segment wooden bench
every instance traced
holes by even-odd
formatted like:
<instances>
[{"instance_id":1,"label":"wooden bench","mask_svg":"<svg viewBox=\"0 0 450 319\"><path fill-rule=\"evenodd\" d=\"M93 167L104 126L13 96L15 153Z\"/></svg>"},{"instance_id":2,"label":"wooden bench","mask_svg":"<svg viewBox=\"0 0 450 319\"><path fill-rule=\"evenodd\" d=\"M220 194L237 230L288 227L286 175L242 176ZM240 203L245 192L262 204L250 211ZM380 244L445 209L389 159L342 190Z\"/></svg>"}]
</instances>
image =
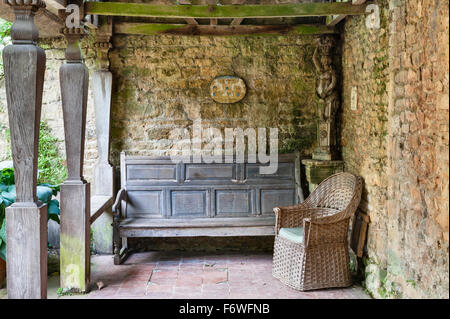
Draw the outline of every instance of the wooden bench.
<instances>
[{"instance_id":1,"label":"wooden bench","mask_svg":"<svg viewBox=\"0 0 450 319\"><path fill-rule=\"evenodd\" d=\"M246 236L261 236L274 235L275 218L273 212L273 207L292 205L298 203L301 190L295 177L300 175L296 167L299 162L294 154L280 154L277 173L270 175L259 174L259 163L236 163L235 159L230 163L196 163L174 162L168 157L159 158L139 156L128 156L121 152L121 188L117 195L113 208L114 216L114 264L120 264L128 256L128 247L127 238L132 237Z\"/></svg>"}]
</instances>

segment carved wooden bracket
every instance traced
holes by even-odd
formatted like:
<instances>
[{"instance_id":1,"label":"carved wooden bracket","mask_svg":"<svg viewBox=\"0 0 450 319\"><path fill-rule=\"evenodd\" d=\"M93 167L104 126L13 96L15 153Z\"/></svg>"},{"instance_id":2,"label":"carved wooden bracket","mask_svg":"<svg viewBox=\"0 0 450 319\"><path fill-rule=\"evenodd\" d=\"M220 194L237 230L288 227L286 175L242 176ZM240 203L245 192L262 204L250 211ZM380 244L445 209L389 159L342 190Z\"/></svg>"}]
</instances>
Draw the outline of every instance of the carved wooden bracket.
<instances>
[{"instance_id":1,"label":"carved wooden bracket","mask_svg":"<svg viewBox=\"0 0 450 319\"><path fill-rule=\"evenodd\" d=\"M81 41L82 37L86 35L86 33L83 27L78 28L65 28L61 29L61 33L64 35L67 40L67 47L65 51L65 56L68 63L78 63L82 62L82 54L79 43Z\"/></svg>"},{"instance_id":2,"label":"carved wooden bracket","mask_svg":"<svg viewBox=\"0 0 450 319\"><path fill-rule=\"evenodd\" d=\"M109 69L110 64L109 57L109 51L112 47L112 45L109 41L109 35L108 37L104 36L106 37L97 37L97 41L94 45L94 46L96 50L96 61L97 69L99 70L108 71Z\"/></svg>"},{"instance_id":3,"label":"carved wooden bracket","mask_svg":"<svg viewBox=\"0 0 450 319\"><path fill-rule=\"evenodd\" d=\"M19 0L3 0L3 4L4 3L12 7L15 15L15 19L13 24L11 28L11 36L13 44L35 44L38 39L38 31L34 23L34 17L36 12L40 9L46 6L44 1L40 0L31 0L27 1Z\"/></svg>"}]
</instances>

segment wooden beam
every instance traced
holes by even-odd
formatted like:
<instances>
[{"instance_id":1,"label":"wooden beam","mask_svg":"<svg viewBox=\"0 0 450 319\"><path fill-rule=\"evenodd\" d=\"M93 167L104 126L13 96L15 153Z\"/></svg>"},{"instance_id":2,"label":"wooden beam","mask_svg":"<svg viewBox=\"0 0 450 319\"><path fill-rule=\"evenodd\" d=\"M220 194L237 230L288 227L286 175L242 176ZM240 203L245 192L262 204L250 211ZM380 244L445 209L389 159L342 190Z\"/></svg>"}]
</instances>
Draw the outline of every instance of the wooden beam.
<instances>
[{"instance_id":1,"label":"wooden beam","mask_svg":"<svg viewBox=\"0 0 450 319\"><path fill-rule=\"evenodd\" d=\"M127 23L116 23L114 26L115 33L122 34L129 34L152 35L162 34L194 36L205 35L225 36L234 35L276 35L285 34L302 35L325 34L332 34L337 32L332 28L320 25L297 25L293 26L281 25L266 25L262 26L246 25L231 26L221 25L197 25L175 24L160 24L138 23Z\"/></svg>"},{"instance_id":2,"label":"wooden beam","mask_svg":"<svg viewBox=\"0 0 450 319\"><path fill-rule=\"evenodd\" d=\"M358 15L365 14L366 5L353 5L350 3L306 3L290 4L268 5L223 5L219 6L215 5L154 5L142 3L100 2L93 2L89 1L85 3L85 14L91 14L117 16L153 17L176 18L268 18L291 17L318 16L324 16L344 14L347 15Z\"/></svg>"},{"instance_id":3,"label":"wooden beam","mask_svg":"<svg viewBox=\"0 0 450 319\"><path fill-rule=\"evenodd\" d=\"M340 15L330 16L327 17L327 25L329 26L333 26L337 25L340 21L344 20L347 15L343 14ZM365 0L352 0L352 5L361 5L365 3L367 1ZM341 2L349 2L349 0L344 0Z\"/></svg>"},{"instance_id":4,"label":"wooden beam","mask_svg":"<svg viewBox=\"0 0 450 319\"><path fill-rule=\"evenodd\" d=\"M240 25L244 19L245 18L236 18L232 20L231 25ZM232 3L234 5L241 5L245 3L245 0L233 0Z\"/></svg>"},{"instance_id":5,"label":"wooden beam","mask_svg":"<svg viewBox=\"0 0 450 319\"><path fill-rule=\"evenodd\" d=\"M198 23L195 19L191 18L185 18L185 21L189 24L194 25L198 25ZM178 0L178 4L181 5L191 5L191 1L189 0Z\"/></svg>"},{"instance_id":6,"label":"wooden beam","mask_svg":"<svg viewBox=\"0 0 450 319\"><path fill-rule=\"evenodd\" d=\"M210 25L217 25L218 23L218 19L214 18L215 19L210 19Z\"/></svg>"},{"instance_id":7,"label":"wooden beam","mask_svg":"<svg viewBox=\"0 0 450 319\"><path fill-rule=\"evenodd\" d=\"M239 25L240 25L244 19L245 18L234 18L231 23L230 25L236 25L234 26Z\"/></svg>"},{"instance_id":8,"label":"wooden beam","mask_svg":"<svg viewBox=\"0 0 450 319\"><path fill-rule=\"evenodd\" d=\"M185 18L185 20L188 24L193 25L198 25L198 23L195 19L191 18Z\"/></svg>"}]
</instances>

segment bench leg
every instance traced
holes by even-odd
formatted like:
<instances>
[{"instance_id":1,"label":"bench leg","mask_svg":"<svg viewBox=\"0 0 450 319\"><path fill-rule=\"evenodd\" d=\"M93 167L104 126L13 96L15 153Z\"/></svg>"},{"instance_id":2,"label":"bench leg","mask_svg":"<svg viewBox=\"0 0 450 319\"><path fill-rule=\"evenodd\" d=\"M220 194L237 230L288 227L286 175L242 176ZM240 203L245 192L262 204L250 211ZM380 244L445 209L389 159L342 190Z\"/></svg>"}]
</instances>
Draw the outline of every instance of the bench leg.
<instances>
[{"instance_id":1,"label":"bench leg","mask_svg":"<svg viewBox=\"0 0 450 319\"><path fill-rule=\"evenodd\" d=\"M123 238L119 237L118 232L116 233L115 231L114 236L114 263L115 265L119 265L123 263L128 257L130 254L130 250L129 252L127 238Z\"/></svg>"},{"instance_id":2,"label":"bench leg","mask_svg":"<svg viewBox=\"0 0 450 319\"><path fill-rule=\"evenodd\" d=\"M121 257L120 259L122 248L122 240L120 236L119 229L119 218L118 214L115 213L113 217L113 242L114 260L114 264L118 266L121 262Z\"/></svg>"},{"instance_id":3,"label":"bench leg","mask_svg":"<svg viewBox=\"0 0 450 319\"><path fill-rule=\"evenodd\" d=\"M119 254L119 261L118 259L119 264L121 264L129 257L131 252L128 247L128 242L127 238L122 238L122 247Z\"/></svg>"}]
</instances>

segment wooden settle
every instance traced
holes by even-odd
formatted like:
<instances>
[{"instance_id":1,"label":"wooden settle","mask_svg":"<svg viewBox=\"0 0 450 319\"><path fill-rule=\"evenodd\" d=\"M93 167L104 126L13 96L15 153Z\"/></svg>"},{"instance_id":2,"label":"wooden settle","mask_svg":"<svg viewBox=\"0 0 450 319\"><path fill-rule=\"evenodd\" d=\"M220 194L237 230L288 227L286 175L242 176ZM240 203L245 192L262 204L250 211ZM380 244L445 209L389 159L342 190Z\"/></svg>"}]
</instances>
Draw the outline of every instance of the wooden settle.
<instances>
[{"instance_id":1,"label":"wooden settle","mask_svg":"<svg viewBox=\"0 0 450 319\"><path fill-rule=\"evenodd\" d=\"M231 162L219 163L207 163L175 162L168 158L156 158L141 156L127 156L121 152L121 190L118 194L113 209L114 213L114 240L115 264L121 263L127 255L127 237L221 236L264 236L273 235L275 222L272 209L279 205L292 205L299 202L303 195L297 188L295 158L295 154L284 154L279 156L278 170L275 174L267 175L259 174L259 163L239 163L233 158Z\"/></svg>"}]
</instances>

